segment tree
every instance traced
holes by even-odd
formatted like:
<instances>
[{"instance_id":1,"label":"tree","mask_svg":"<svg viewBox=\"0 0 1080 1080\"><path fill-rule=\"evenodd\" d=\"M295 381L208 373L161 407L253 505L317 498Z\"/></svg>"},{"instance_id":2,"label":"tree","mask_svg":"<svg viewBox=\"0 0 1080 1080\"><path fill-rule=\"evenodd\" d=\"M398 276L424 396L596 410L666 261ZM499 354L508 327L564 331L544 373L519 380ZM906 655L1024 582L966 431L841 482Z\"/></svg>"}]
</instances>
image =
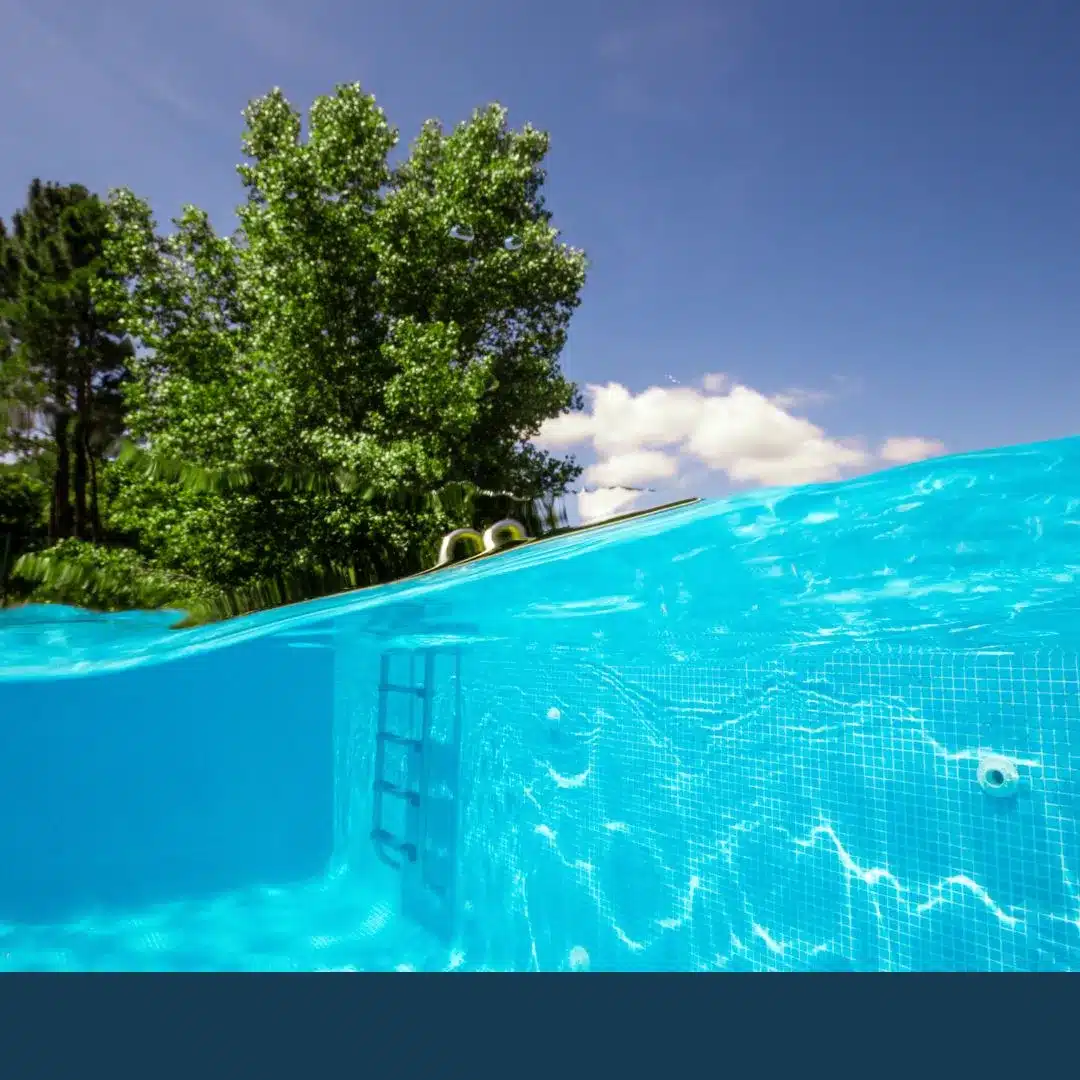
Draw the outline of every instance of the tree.
<instances>
[{"instance_id":1,"label":"tree","mask_svg":"<svg viewBox=\"0 0 1080 1080\"><path fill-rule=\"evenodd\" d=\"M38 544L43 539L49 494L46 486L26 473L10 466L0 465L0 607L4 604L12 590L9 583L11 569L18 557Z\"/></svg>"},{"instance_id":2,"label":"tree","mask_svg":"<svg viewBox=\"0 0 1080 1080\"><path fill-rule=\"evenodd\" d=\"M124 189L112 195L113 232L106 255L117 277L98 281L96 297L142 344L126 394L131 434L160 458L249 477L249 482L201 491L131 469L115 502L116 525L138 531L141 545L166 564L221 586L337 564L360 565L364 580L380 580L414 569L430 556L435 536L456 524L445 500L407 500L401 494L438 492L462 484L534 498L558 496L579 472L572 460L553 459L530 445L544 419L580 405L575 389L560 372L558 357L585 277L584 255L560 243L541 196L547 136L533 129L508 130L505 110L492 105L446 135L434 121L425 126L407 161L392 169L387 159L398 138L373 100L353 84L313 103L304 140L300 116L277 90L249 105L241 177L247 192L236 236L219 237L202 211L188 206L170 237L159 237L148 205ZM303 485L259 482L267 475L319 478Z\"/></svg>"},{"instance_id":3,"label":"tree","mask_svg":"<svg viewBox=\"0 0 1080 1080\"><path fill-rule=\"evenodd\" d=\"M109 274L101 256L110 212L81 185L43 184L36 179L30 186L26 207L15 213L10 234L0 221L0 396L5 432L2 448L22 460L50 460L52 476L51 538L101 536L98 484L99 464L110 444L123 430L121 387L126 378L131 346L118 327L98 310L92 295L92 284Z\"/></svg>"}]
</instances>

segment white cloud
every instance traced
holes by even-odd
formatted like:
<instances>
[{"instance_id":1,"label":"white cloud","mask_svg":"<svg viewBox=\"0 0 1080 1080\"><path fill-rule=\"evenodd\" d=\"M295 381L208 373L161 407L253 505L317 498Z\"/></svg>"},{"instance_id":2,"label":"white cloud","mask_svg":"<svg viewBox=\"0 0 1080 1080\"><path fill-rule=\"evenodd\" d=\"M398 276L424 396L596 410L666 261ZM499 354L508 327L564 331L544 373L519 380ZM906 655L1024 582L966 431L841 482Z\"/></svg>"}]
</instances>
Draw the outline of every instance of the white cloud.
<instances>
[{"instance_id":1,"label":"white cloud","mask_svg":"<svg viewBox=\"0 0 1080 1080\"><path fill-rule=\"evenodd\" d=\"M830 400L832 395L826 391L797 388L791 388L772 396L770 400L779 407L786 410L824 403Z\"/></svg>"},{"instance_id":2,"label":"white cloud","mask_svg":"<svg viewBox=\"0 0 1080 1080\"><path fill-rule=\"evenodd\" d=\"M918 437L903 437L897 436L886 439L880 447L878 456L884 461L895 464L911 463L943 454L946 449L945 444L937 440Z\"/></svg>"},{"instance_id":3,"label":"white cloud","mask_svg":"<svg viewBox=\"0 0 1080 1080\"><path fill-rule=\"evenodd\" d=\"M587 411L565 413L544 422L538 441L552 449L563 449L591 441L595 427L593 416Z\"/></svg>"},{"instance_id":4,"label":"white cloud","mask_svg":"<svg viewBox=\"0 0 1080 1080\"><path fill-rule=\"evenodd\" d=\"M677 475L679 467L678 458L658 450L639 450L613 456L586 468L583 479L586 483L610 488L632 487L660 479L670 479Z\"/></svg>"},{"instance_id":5,"label":"white cloud","mask_svg":"<svg viewBox=\"0 0 1080 1080\"><path fill-rule=\"evenodd\" d=\"M603 386L589 386L587 390L591 400L591 411L561 416L544 424L539 439L552 449L592 442L604 458L641 449L677 445L696 427L705 399L697 390L689 388L651 387L636 396L620 384L610 383Z\"/></svg>"},{"instance_id":6,"label":"white cloud","mask_svg":"<svg viewBox=\"0 0 1080 1080\"><path fill-rule=\"evenodd\" d=\"M620 483L631 483L632 465L640 465L653 478L674 476L670 454L655 453L661 447L673 447L737 481L765 483L795 483L838 478L840 471L866 464L870 456L848 442L830 438L811 421L792 415L760 393L744 385L733 385L727 393L709 394L690 388L651 387L636 396L619 383L588 387L591 409L557 418L544 424L539 440L553 449L591 442L601 457L593 478L600 483L609 462ZM633 474L634 482L642 482L643 474ZM713 376L709 385L718 385Z\"/></svg>"},{"instance_id":7,"label":"white cloud","mask_svg":"<svg viewBox=\"0 0 1080 1080\"><path fill-rule=\"evenodd\" d=\"M642 496L642 492L615 487L581 491L578 496L578 511L584 524L599 521L631 509Z\"/></svg>"},{"instance_id":8,"label":"white cloud","mask_svg":"<svg viewBox=\"0 0 1080 1080\"><path fill-rule=\"evenodd\" d=\"M589 409L546 422L538 440L552 450L591 444L600 459L585 471L586 482L603 488L579 495L579 511L587 521L619 512L635 502L639 494L628 489L656 480L670 480L672 489L680 486L679 478L696 465L725 474L731 483L776 486L832 481L884 462L912 461L945 451L940 441L916 437L895 437L886 439L875 456L858 439L833 436L808 419L788 411L797 404L821 400L825 396L813 391L792 391L771 397L714 373L703 378L703 388L652 386L636 395L619 383L588 386Z\"/></svg>"}]
</instances>

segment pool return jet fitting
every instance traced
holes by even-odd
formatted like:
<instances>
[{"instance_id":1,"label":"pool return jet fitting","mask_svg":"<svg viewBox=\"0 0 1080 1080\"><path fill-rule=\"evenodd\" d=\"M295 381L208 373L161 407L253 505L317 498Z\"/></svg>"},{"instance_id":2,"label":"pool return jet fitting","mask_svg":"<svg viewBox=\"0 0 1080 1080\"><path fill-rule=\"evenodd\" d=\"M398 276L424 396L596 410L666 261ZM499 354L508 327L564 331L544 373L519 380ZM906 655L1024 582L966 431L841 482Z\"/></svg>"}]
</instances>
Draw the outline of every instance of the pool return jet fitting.
<instances>
[{"instance_id":1,"label":"pool return jet fitting","mask_svg":"<svg viewBox=\"0 0 1080 1080\"><path fill-rule=\"evenodd\" d=\"M444 536L441 545L437 565L442 566L485 552L493 552L512 542L520 542L528 539L528 535L523 525L515 519L505 518L493 524L481 535L479 531L471 528L460 528L452 531Z\"/></svg>"},{"instance_id":2,"label":"pool return jet fitting","mask_svg":"<svg viewBox=\"0 0 1080 1080\"><path fill-rule=\"evenodd\" d=\"M1020 785L1020 775L1015 763L1006 756L991 753L980 757L977 770L977 782L984 793L995 798L1009 798L1016 794Z\"/></svg>"}]
</instances>

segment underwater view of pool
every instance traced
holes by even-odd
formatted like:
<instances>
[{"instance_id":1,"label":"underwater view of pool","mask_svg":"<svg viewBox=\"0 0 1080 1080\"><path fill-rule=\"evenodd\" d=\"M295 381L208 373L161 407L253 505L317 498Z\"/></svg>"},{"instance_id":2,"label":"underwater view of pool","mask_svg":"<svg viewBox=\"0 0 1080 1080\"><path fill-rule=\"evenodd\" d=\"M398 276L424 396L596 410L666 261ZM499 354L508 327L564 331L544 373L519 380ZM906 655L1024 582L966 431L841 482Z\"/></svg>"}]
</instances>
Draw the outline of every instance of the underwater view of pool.
<instances>
[{"instance_id":1,"label":"underwater view of pool","mask_svg":"<svg viewBox=\"0 0 1080 1080\"><path fill-rule=\"evenodd\" d=\"M1015 971L1080 970L1080 438L936 459L835 484L735 495L554 538L417 578L188 630L172 630L176 613L104 615L48 606L0 611L0 970L225 971Z\"/></svg>"}]
</instances>

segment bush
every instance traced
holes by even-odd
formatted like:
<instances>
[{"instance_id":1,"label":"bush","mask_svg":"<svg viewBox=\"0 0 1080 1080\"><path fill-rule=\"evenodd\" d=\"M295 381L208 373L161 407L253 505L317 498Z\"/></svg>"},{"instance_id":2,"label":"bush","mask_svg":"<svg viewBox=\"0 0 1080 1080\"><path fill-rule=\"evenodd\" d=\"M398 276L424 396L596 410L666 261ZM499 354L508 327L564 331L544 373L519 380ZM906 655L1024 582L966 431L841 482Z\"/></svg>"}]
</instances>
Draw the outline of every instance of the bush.
<instances>
[{"instance_id":1,"label":"bush","mask_svg":"<svg viewBox=\"0 0 1080 1080\"><path fill-rule=\"evenodd\" d=\"M11 579L12 567L19 556L45 541L49 491L44 483L14 468L0 466L0 607L9 599L21 599L25 589Z\"/></svg>"},{"instance_id":2,"label":"bush","mask_svg":"<svg viewBox=\"0 0 1080 1080\"><path fill-rule=\"evenodd\" d=\"M165 609L185 610L207 599L206 588L190 578L154 567L131 548L102 546L75 539L67 539L47 549L22 555L14 565L12 576L16 583L22 583L24 599L33 603L57 603L101 611Z\"/></svg>"},{"instance_id":3,"label":"bush","mask_svg":"<svg viewBox=\"0 0 1080 1080\"><path fill-rule=\"evenodd\" d=\"M22 551L45 536L49 493L47 485L20 471L0 467L0 547L5 535L9 537L12 551Z\"/></svg>"}]
</instances>

